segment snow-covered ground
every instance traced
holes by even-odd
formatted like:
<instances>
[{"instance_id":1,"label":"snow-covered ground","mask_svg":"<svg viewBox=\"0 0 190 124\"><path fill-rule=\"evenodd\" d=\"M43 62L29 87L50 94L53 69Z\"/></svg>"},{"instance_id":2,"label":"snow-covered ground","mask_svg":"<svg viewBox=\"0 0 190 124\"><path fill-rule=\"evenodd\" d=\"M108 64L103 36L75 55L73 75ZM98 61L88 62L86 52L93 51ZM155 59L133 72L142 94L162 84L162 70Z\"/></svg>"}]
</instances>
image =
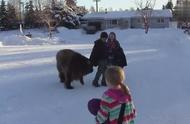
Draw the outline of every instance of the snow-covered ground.
<instances>
[{"instance_id":1,"label":"snow-covered ground","mask_svg":"<svg viewBox=\"0 0 190 124\"><path fill-rule=\"evenodd\" d=\"M100 97L106 88L105 87L95 88L91 85L93 79L96 71L94 67L94 72L84 77L85 85L83 86L77 81L73 81L74 90L65 90L63 84L59 83L55 62L55 55L58 50L66 48L72 49L88 57L93 47L93 41L99 37L99 32L94 35L87 35L80 30L68 30L64 28L59 28L60 33L54 34L52 39L47 39L47 33L36 29L28 31L33 35L32 39L20 36L18 31L0 32L0 124L95 124L94 117L87 111L87 104L88 100L94 97ZM109 32L114 31L124 50L128 61L128 65L125 69L127 79L126 80L126 84L130 87L135 105L138 113L136 120L136 124L188 124L190 121L190 95L190 78L189 74L190 68L190 37L182 33L182 31L174 28L170 28L168 29L151 29L148 34L144 34L144 30L138 29L121 30L117 29L110 29L106 31Z\"/></svg>"}]
</instances>

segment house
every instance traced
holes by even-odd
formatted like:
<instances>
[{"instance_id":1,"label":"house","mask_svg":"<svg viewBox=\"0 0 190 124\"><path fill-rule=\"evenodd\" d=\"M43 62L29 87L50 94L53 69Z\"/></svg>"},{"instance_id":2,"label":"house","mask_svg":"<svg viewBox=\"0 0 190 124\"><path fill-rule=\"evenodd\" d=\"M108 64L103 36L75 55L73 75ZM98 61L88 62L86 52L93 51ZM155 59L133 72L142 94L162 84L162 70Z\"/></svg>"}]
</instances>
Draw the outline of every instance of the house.
<instances>
[{"instance_id":1,"label":"house","mask_svg":"<svg viewBox=\"0 0 190 124\"><path fill-rule=\"evenodd\" d=\"M82 17L82 28L84 28L87 32L88 33L94 33L99 30L104 30L110 28L119 28L123 29L132 28L144 28L144 25L142 16L140 12L138 11L114 11L112 12L103 12L93 13L87 14ZM172 17L172 13L170 10L166 9L164 10L153 10L152 9L149 23L149 27L152 28L164 28L169 27L169 23Z\"/></svg>"}]
</instances>

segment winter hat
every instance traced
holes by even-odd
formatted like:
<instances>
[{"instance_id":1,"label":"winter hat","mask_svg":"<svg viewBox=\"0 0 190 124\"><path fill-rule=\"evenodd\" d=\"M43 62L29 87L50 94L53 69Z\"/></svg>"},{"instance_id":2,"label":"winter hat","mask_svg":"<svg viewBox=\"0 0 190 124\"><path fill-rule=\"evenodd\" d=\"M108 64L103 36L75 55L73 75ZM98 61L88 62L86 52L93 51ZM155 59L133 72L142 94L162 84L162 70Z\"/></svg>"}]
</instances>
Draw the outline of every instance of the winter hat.
<instances>
[{"instance_id":1,"label":"winter hat","mask_svg":"<svg viewBox=\"0 0 190 124\"><path fill-rule=\"evenodd\" d=\"M97 98L95 98L91 99L88 103L88 109L90 113L96 116L98 111L100 108L100 104L101 100Z\"/></svg>"},{"instance_id":2,"label":"winter hat","mask_svg":"<svg viewBox=\"0 0 190 124\"><path fill-rule=\"evenodd\" d=\"M108 34L106 32L102 32L100 35L100 38L108 38Z\"/></svg>"}]
</instances>

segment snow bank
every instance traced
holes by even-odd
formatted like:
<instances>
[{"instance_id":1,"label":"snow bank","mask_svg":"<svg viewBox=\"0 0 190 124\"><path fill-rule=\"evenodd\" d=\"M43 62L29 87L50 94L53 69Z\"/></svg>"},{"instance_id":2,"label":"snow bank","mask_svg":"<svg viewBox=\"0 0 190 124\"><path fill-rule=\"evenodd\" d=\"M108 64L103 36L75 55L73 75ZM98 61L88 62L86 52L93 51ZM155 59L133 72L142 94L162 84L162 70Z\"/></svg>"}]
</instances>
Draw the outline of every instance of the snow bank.
<instances>
[{"instance_id":1,"label":"snow bank","mask_svg":"<svg viewBox=\"0 0 190 124\"><path fill-rule=\"evenodd\" d=\"M45 45L49 44L47 45L58 44L63 40L58 37L54 37L54 34L53 37L50 39L48 36L48 32L42 31L44 30L34 29L28 29L30 30L25 30L25 32L29 32L32 34L32 38L30 38L26 36L21 35L19 31L20 30L8 31L7 31L0 33L0 40L4 46L8 46L12 45L10 46L17 45ZM26 34L28 33L24 33Z\"/></svg>"},{"instance_id":2,"label":"snow bank","mask_svg":"<svg viewBox=\"0 0 190 124\"><path fill-rule=\"evenodd\" d=\"M0 42L0 47L4 46L3 45L1 41Z\"/></svg>"},{"instance_id":3,"label":"snow bank","mask_svg":"<svg viewBox=\"0 0 190 124\"><path fill-rule=\"evenodd\" d=\"M5 37L4 37L3 41L3 45L7 46L8 45L37 45L52 44L58 44L60 41L60 39L56 37L55 38L51 38L51 39L47 37L48 38L38 37L30 38L26 36L20 35L13 35L15 34L9 36Z\"/></svg>"},{"instance_id":4,"label":"snow bank","mask_svg":"<svg viewBox=\"0 0 190 124\"><path fill-rule=\"evenodd\" d=\"M176 47L187 47L184 49L188 49L190 38L189 36L183 33L183 31L175 28L167 28L163 29L150 29L148 33L149 34L145 34L144 29L123 29L125 30L117 29L109 29L105 31L109 33L113 31L117 34L117 38L123 46L125 48L127 48L132 45L135 46L151 47L164 49L171 50L167 48L169 48L173 49ZM51 39L48 37L48 33L38 29L25 30L25 32L29 32L32 34L32 38L24 37L26 36L19 35L19 31L12 31L4 32L0 34L0 38L1 44L5 46L14 45L44 45L65 44L89 44L89 43L93 44L95 40L99 38L101 31L100 31L93 35L86 34L82 29L68 29L63 27L59 27L58 30L59 33L53 33L53 37ZM188 45L183 45L186 44Z\"/></svg>"}]
</instances>

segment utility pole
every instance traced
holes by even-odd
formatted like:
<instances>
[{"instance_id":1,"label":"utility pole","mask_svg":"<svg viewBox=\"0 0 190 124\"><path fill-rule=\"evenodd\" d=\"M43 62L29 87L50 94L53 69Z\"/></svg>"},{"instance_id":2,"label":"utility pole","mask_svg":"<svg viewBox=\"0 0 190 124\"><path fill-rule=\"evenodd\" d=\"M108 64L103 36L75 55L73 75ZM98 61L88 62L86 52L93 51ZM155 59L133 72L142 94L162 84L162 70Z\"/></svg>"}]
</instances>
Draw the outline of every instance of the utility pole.
<instances>
[{"instance_id":1,"label":"utility pole","mask_svg":"<svg viewBox=\"0 0 190 124\"><path fill-rule=\"evenodd\" d=\"M22 24L22 20L21 13L22 15L21 10L21 0L19 0L19 18L20 24Z\"/></svg>"},{"instance_id":2,"label":"utility pole","mask_svg":"<svg viewBox=\"0 0 190 124\"><path fill-rule=\"evenodd\" d=\"M94 0L92 1L96 2L96 12L98 12L98 2L100 2L100 0Z\"/></svg>"},{"instance_id":3,"label":"utility pole","mask_svg":"<svg viewBox=\"0 0 190 124\"><path fill-rule=\"evenodd\" d=\"M20 0L19 1L19 15L20 23L22 24L23 23L24 15L24 2L23 2Z\"/></svg>"},{"instance_id":4,"label":"utility pole","mask_svg":"<svg viewBox=\"0 0 190 124\"><path fill-rule=\"evenodd\" d=\"M20 0L19 1L19 14L20 18L19 16L20 22L20 31L23 36L24 34L23 30L24 18L24 2L23 2ZM23 9L23 13L22 12L22 7ZM22 17L22 13L23 15Z\"/></svg>"}]
</instances>

